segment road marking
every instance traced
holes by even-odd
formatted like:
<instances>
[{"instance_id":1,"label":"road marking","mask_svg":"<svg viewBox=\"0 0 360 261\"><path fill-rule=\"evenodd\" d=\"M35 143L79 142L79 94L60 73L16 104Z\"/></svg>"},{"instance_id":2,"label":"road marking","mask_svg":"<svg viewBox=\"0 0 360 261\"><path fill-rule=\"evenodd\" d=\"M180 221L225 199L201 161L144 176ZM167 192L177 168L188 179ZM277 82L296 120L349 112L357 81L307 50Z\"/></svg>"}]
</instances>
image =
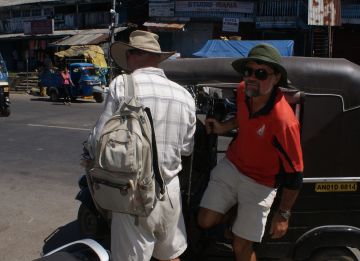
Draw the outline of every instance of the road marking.
<instances>
[{"instance_id":1,"label":"road marking","mask_svg":"<svg viewBox=\"0 0 360 261\"><path fill-rule=\"evenodd\" d=\"M77 130L89 131L92 129L78 128L71 127L57 126L48 125L34 124L27 124L28 126L35 127L39 127L54 128L62 129Z\"/></svg>"}]
</instances>

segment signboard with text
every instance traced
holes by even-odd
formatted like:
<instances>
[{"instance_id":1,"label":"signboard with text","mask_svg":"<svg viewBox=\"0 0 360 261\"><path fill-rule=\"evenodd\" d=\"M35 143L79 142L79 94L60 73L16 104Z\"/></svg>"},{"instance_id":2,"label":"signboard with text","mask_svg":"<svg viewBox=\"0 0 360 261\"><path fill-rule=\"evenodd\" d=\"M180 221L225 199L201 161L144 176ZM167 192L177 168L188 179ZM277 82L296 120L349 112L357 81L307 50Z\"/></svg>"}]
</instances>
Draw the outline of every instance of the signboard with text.
<instances>
[{"instance_id":1,"label":"signboard with text","mask_svg":"<svg viewBox=\"0 0 360 261\"><path fill-rule=\"evenodd\" d=\"M149 2L149 16L152 17L173 17L174 15L174 2L158 2L160 3L154 2Z\"/></svg>"},{"instance_id":2,"label":"signboard with text","mask_svg":"<svg viewBox=\"0 0 360 261\"><path fill-rule=\"evenodd\" d=\"M222 31L227 32L238 32L239 26L239 19L237 18L223 18L223 22Z\"/></svg>"},{"instance_id":3,"label":"signboard with text","mask_svg":"<svg viewBox=\"0 0 360 261\"><path fill-rule=\"evenodd\" d=\"M30 35L37 34L52 34L54 31L54 20L52 19L45 19L43 20L36 20L24 22L24 34L32 34Z\"/></svg>"},{"instance_id":4,"label":"signboard with text","mask_svg":"<svg viewBox=\"0 0 360 261\"><path fill-rule=\"evenodd\" d=\"M176 1L175 6L176 12L226 12L245 13L249 13L249 14L253 13L254 7L254 2L230 1Z\"/></svg>"}]
</instances>

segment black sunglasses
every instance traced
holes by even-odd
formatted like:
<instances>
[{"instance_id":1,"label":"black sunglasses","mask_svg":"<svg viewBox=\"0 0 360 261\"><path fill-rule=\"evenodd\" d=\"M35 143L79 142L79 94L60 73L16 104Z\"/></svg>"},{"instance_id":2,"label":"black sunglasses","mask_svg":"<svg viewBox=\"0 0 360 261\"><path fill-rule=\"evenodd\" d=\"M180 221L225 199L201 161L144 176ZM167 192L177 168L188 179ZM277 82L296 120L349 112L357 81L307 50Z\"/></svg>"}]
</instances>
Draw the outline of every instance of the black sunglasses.
<instances>
[{"instance_id":1,"label":"black sunglasses","mask_svg":"<svg viewBox=\"0 0 360 261\"><path fill-rule=\"evenodd\" d=\"M274 73L270 73L268 72L264 69L254 69L250 67L244 67L244 70L243 68L242 73L243 77L250 77L254 74L256 79L263 81L267 79L269 75L276 74Z\"/></svg>"}]
</instances>

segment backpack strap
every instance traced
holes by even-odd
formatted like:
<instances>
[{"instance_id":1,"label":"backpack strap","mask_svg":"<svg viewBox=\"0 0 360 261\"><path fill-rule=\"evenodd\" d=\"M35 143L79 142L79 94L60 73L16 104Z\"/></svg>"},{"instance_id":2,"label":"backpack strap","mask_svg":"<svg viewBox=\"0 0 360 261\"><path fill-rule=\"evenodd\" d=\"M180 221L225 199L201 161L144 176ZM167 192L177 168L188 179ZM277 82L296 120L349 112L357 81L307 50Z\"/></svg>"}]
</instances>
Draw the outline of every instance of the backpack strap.
<instances>
[{"instance_id":1,"label":"backpack strap","mask_svg":"<svg viewBox=\"0 0 360 261\"><path fill-rule=\"evenodd\" d=\"M160 193L163 195L165 192L165 184L160 171L158 161L158 155L156 141L155 133L153 123L153 121L150 109L147 107L145 107L145 111L147 115L150 122L151 128L152 137L151 138L152 140L153 168L155 176L155 179L158 184L160 188ZM124 79L124 87L125 97L137 97L136 95L135 86L132 75L130 74L122 74L125 76Z\"/></svg>"},{"instance_id":2,"label":"backpack strap","mask_svg":"<svg viewBox=\"0 0 360 261\"><path fill-rule=\"evenodd\" d=\"M152 141L153 161L153 168L155 175L155 179L157 182L160 188L160 193L163 194L165 193L165 186L164 181L160 172L158 161L158 158L156 140L155 133L153 123L151 112L149 108L147 107L146 106L145 111L147 114L150 122L152 134Z\"/></svg>"},{"instance_id":3,"label":"backpack strap","mask_svg":"<svg viewBox=\"0 0 360 261\"><path fill-rule=\"evenodd\" d=\"M124 81L125 91L125 97L137 97L136 94L135 86L133 80L133 78L131 74L124 74L126 79L125 83Z\"/></svg>"}]
</instances>

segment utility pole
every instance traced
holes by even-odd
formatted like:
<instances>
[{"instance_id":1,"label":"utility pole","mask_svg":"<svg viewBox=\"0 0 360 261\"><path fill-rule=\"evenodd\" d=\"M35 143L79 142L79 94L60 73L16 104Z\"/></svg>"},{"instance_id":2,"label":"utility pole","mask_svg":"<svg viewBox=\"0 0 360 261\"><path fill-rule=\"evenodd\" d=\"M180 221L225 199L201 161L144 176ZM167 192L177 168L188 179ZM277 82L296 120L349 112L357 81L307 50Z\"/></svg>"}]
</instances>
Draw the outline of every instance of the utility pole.
<instances>
[{"instance_id":1,"label":"utility pole","mask_svg":"<svg viewBox=\"0 0 360 261\"><path fill-rule=\"evenodd\" d=\"M115 11L116 5L116 0L113 0L113 5L111 10L110 11L111 19L111 23L109 32L109 36L108 53L109 73L109 81L110 83L113 78L113 64L112 59L110 53L110 47L111 45L114 41L114 34L116 18L116 9Z\"/></svg>"}]
</instances>

